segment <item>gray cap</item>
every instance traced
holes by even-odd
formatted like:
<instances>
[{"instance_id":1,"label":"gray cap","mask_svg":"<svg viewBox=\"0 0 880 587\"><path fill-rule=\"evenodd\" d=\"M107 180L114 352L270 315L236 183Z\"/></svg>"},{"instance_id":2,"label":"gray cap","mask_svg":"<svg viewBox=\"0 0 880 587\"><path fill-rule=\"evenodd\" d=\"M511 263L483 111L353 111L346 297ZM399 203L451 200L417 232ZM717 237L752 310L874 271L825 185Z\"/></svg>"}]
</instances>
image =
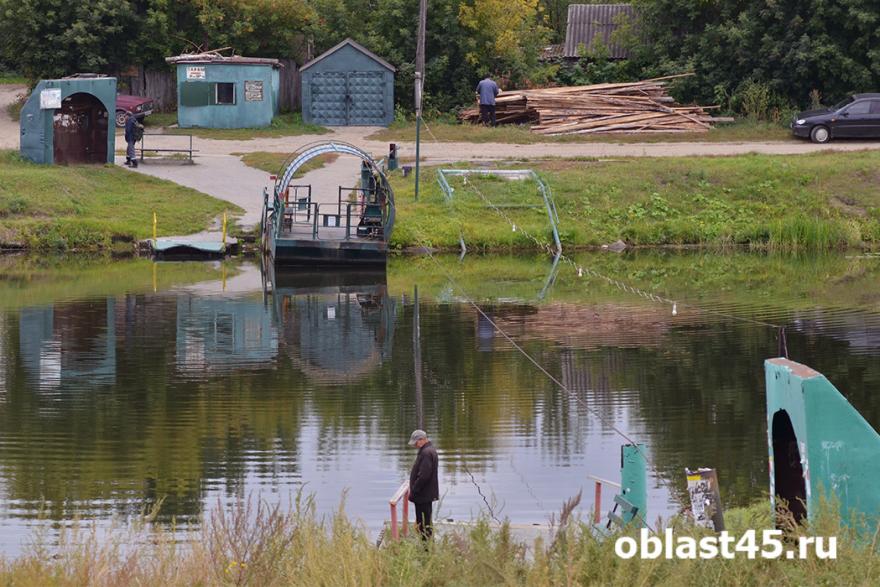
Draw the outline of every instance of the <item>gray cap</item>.
<instances>
[{"instance_id":1,"label":"gray cap","mask_svg":"<svg viewBox=\"0 0 880 587\"><path fill-rule=\"evenodd\" d=\"M413 431L411 435L410 439L408 443L411 446L415 446L416 442L421 439L427 439L427 435L425 431L418 429Z\"/></svg>"}]
</instances>

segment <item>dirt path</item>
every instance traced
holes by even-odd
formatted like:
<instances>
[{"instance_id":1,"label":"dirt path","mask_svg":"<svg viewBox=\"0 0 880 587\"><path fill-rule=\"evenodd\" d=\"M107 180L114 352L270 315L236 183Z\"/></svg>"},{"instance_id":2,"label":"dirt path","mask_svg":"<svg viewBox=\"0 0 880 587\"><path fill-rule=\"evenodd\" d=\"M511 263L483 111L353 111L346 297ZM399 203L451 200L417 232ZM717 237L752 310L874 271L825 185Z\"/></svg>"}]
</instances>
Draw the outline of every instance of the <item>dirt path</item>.
<instances>
[{"instance_id":1,"label":"dirt path","mask_svg":"<svg viewBox=\"0 0 880 587\"><path fill-rule=\"evenodd\" d=\"M594 157L598 158L619 157L667 157L740 155L750 153L791 155L830 151L880 150L880 141L843 141L822 145L815 145L806 141L780 142L709 143L703 142L646 143L544 143L523 145L494 143L435 142L427 139L421 145L421 155L427 163L455 161ZM262 138L245 141L231 141L194 139L201 154L227 154L235 152L267 151L292 152L305 145L320 140L337 140L352 143L378 156L386 156L389 144L366 138L378 129L367 127L336 128L333 133L319 136L311 135L294 137ZM410 142L399 142L399 157L414 159L416 146Z\"/></svg>"},{"instance_id":2,"label":"dirt path","mask_svg":"<svg viewBox=\"0 0 880 587\"><path fill-rule=\"evenodd\" d=\"M7 108L20 94L24 94L27 90L25 85L0 85L0 149L19 149L20 130L18 121L12 120L7 113Z\"/></svg>"}]
</instances>

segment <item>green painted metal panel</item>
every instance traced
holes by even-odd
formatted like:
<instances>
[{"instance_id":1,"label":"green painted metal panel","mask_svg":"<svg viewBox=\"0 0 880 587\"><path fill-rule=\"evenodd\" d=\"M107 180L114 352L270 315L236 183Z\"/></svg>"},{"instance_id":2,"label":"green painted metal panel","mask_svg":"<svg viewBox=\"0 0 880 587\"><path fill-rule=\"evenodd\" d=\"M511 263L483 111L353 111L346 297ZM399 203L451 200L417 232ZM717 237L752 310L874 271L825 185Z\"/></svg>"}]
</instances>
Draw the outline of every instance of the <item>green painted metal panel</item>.
<instances>
[{"instance_id":1,"label":"green painted metal panel","mask_svg":"<svg viewBox=\"0 0 880 587\"><path fill-rule=\"evenodd\" d=\"M113 163L115 159L115 134L112 121L116 108L116 78L108 77L73 77L53 80L41 80L34 89L22 109L20 116L20 151L22 156L37 163L46 164L54 164L54 118L59 109L41 108L41 97L45 91L53 91L60 94L60 99L65 100L76 94L88 94L99 101L109 117L106 141L106 163Z\"/></svg>"},{"instance_id":2,"label":"green painted metal panel","mask_svg":"<svg viewBox=\"0 0 880 587\"><path fill-rule=\"evenodd\" d=\"M212 63L177 63L178 91L178 123L181 128L256 128L269 126L278 108L280 87L278 71L270 64L216 62ZM217 104L216 84L232 84L235 98L235 104ZM195 74L188 77L188 73Z\"/></svg>"},{"instance_id":3,"label":"green painted metal panel","mask_svg":"<svg viewBox=\"0 0 880 587\"><path fill-rule=\"evenodd\" d=\"M348 121L348 101L347 74L340 72L327 72L325 73L316 73L312 78L310 96L311 100L310 109L314 123L324 125L346 125Z\"/></svg>"},{"instance_id":4,"label":"green painted metal panel","mask_svg":"<svg viewBox=\"0 0 880 587\"><path fill-rule=\"evenodd\" d=\"M785 359L778 358L765 361L770 484L773 504L778 496L791 501L801 494L805 507L803 513L808 518L815 516L821 495L837 498L844 521L848 521L852 512L864 514L875 521L880 514L880 436L838 390L820 373L804 365Z\"/></svg>"},{"instance_id":5,"label":"green painted metal panel","mask_svg":"<svg viewBox=\"0 0 880 587\"><path fill-rule=\"evenodd\" d=\"M188 107L207 106L213 104L213 92L214 84L206 82L182 82L180 85L180 105Z\"/></svg>"},{"instance_id":6,"label":"green painted metal panel","mask_svg":"<svg viewBox=\"0 0 880 587\"><path fill-rule=\"evenodd\" d=\"M382 125L386 117L385 106L385 93L384 72L350 72L348 76L348 90L350 98L349 125Z\"/></svg>"},{"instance_id":7,"label":"green painted metal panel","mask_svg":"<svg viewBox=\"0 0 880 587\"><path fill-rule=\"evenodd\" d=\"M181 238L166 237L168 238L159 238L151 242L154 253L162 253L174 250L188 250L194 253L220 254L226 252L226 244L220 241L193 241L185 237Z\"/></svg>"},{"instance_id":8,"label":"green painted metal panel","mask_svg":"<svg viewBox=\"0 0 880 587\"><path fill-rule=\"evenodd\" d=\"M394 118L394 72L368 54L351 45L343 45L321 56L302 69L302 108L304 121L311 123L329 125L388 125Z\"/></svg>"},{"instance_id":9,"label":"green painted metal panel","mask_svg":"<svg viewBox=\"0 0 880 587\"><path fill-rule=\"evenodd\" d=\"M647 505L647 465L644 453L644 445L628 445L621 446L621 495L632 507L624 511L622 516L624 523L633 523L639 526L645 526Z\"/></svg>"}]
</instances>

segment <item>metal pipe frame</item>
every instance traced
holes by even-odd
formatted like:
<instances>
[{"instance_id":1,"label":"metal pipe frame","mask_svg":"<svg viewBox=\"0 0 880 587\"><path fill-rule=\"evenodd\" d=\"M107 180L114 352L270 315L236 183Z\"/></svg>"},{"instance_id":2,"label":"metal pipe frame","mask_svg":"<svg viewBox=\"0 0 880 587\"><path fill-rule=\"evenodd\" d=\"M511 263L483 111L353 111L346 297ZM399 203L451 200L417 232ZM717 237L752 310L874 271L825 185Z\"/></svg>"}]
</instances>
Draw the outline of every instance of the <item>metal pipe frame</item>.
<instances>
[{"instance_id":1,"label":"metal pipe frame","mask_svg":"<svg viewBox=\"0 0 880 587\"><path fill-rule=\"evenodd\" d=\"M488 175L493 175L517 179L531 178L537 183L542 196L547 214L551 227L557 256L562 253L562 247L558 229L559 219L555 203L550 189L535 171L530 169L512 170L496 170L480 169L476 170L462 169L440 169L437 173L437 179L447 202L451 202L455 191L448 182L447 176Z\"/></svg>"}]
</instances>

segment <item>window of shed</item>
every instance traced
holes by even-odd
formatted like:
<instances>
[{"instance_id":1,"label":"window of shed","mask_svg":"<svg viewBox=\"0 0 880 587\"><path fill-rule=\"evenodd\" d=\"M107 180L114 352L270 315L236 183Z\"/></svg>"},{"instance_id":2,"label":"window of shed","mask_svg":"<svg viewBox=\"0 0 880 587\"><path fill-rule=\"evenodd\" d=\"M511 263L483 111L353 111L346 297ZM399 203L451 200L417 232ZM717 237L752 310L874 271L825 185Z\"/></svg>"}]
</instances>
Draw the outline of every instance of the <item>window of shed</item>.
<instances>
[{"instance_id":1,"label":"window of shed","mask_svg":"<svg viewBox=\"0 0 880 587\"><path fill-rule=\"evenodd\" d=\"M217 83L215 86L215 104L222 105L233 105L236 103L235 88L235 83Z\"/></svg>"}]
</instances>

